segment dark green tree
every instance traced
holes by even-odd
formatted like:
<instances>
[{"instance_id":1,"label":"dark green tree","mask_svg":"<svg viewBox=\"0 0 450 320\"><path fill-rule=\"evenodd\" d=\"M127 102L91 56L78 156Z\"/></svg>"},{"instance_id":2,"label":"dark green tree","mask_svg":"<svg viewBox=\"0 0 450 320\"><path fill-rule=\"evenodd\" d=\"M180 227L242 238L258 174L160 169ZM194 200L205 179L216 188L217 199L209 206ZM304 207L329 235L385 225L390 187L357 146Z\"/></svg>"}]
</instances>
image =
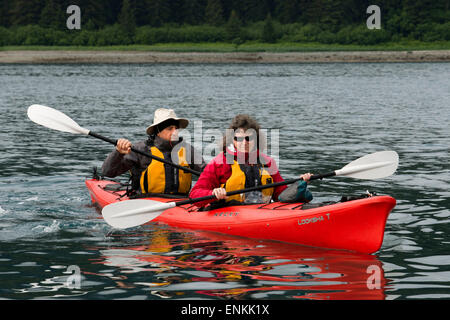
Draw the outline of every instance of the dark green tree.
<instances>
[{"instance_id":1,"label":"dark green tree","mask_svg":"<svg viewBox=\"0 0 450 320\"><path fill-rule=\"evenodd\" d=\"M226 30L227 38L230 40L241 38L241 33L242 23L236 12L236 11L233 10L230 15L229 19L226 25Z\"/></svg>"},{"instance_id":2,"label":"dark green tree","mask_svg":"<svg viewBox=\"0 0 450 320\"><path fill-rule=\"evenodd\" d=\"M243 23L246 23L258 21L263 21L269 12L268 4L266 0L239 0L239 5L234 8L237 12L240 18L242 19Z\"/></svg>"},{"instance_id":3,"label":"dark green tree","mask_svg":"<svg viewBox=\"0 0 450 320\"><path fill-rule=\"evenodd\" d=\"M300 21L301 11L300 5L298 0L280 0L277 7L276 14L276 18L282 23L292 23Z\"/></svg>"},{"instance_id":4,"label":"dark green tree","mask_svg":"<svg viewBox=\"0 0 450 320\"><path fill-rule=\"evenodd\" d=\"M262 40L263 42L272 43L276 42L277 38L274 25L270 14L269 13L264 23L262 35Z\"/></svg>"},{"instance_id":5,"label":"dark green tree","mask_svg":"<svg viewBox=\"0 0 450 320\"><path fill-rule=\"evenodd\" d=\"M9 11L9 21L10 25L21 25L38 24L40 19L40 15L42 8L42 1L38 0L15 0L11 1Z\"/></svg>"},{"instance_id":6,"label":"dark green tree","mask_svg":"<svg viewBox=\"0 0 450 320\"><path fill-rule=\"evenodd\" d=\"M333 32L337 31L341 25L345 22L346 17L344 13L343 1L327 0L321 0L321 12L319 20L324 30L328 31Z\"/></svg>"},{"instance_id":7,"label":"dark green tree","mask_svg":"<svg viewBox=\"0 0 450 320\"><path fill-rule=\"evenodd\" d=\"M69 5L76 5L80 7L81 13L81 29L85 29L84 28L89 21L89 28L97 29L105 27L107 25L111 25L117 22L117 18L121 8L121 0L98 0L94 1L90 0L65 0L61 5L66 18L67 19L68 15L66 14L66 10Z\"/></svg>"},{"instance_id":8,"label":"dark green tree","mask_svg":"<svg viewBox=\"0 0 450 320\"><path fill-rule=\"evenodd\" d=\"M341 0L341 6L338 8L337 13L342 15L339 19L340 24L348 25L352 25L364 23L367 19L368 16L366 12L368 6L373 3L368 3L367 1L353 0ZM377 4L380 2L373 2Z\"/></svg>"},{"instance_id":9,"label":"dark green tree","mask_svg":"<svg viewBox=\"0 0 450 320\"><path fill-rule=\"evenodd\" d=\"M208 0L207 5L205 9L205 22L211 25L216 25L214 26L222 25L224 22L222 5L220 0Z\"/></svg>"},{"instance_id":10,"label":"dark green tree","mask_svg":"<svg viewBox=\"0 0 450 320\"><path fill-rule=\"evenodd\" d=\"M130 35L134 34L136 26L135 16L134 9L131 4L129 0L123 0L121 10L119 14L118 19L119 24L125 32L129 35Z\"/></svg>"},{"instance_id":11,"label":"dark green tree","mask_svg":"<svg viewBox=\"0 0 450 320\"><path fill-rule=\"evenodd\" d=\"M6 0L0 0L0 26L8 27L10 25L9 20L9 14L10 2Z\"/></svg>"},{"instance_id":12,"label":"dark green tree","mask_svg":"<svg viewBox=\"0 0 450 320\"><path fill-rule=\"evenodd\" d=\"M65 10L63 11L59 2L55 0L46 0L45 5L41 12L40 16L39 25L45 27L56 29L61 29L65 28L66 23Z\"/></svg>"},{"instance_id":13,"label":"dark green tree","mask_svg":"<svg viewBox=\"0 0 450 320\"><path fill-rule=\"evenodd\" d=\"M53 43L72 43L69 36L66 40L60 33L52 32L46 35L42 28L21 29L21 35L14 34L15 26L37 25L58 30L65 29L65 23L68 17L66 9L70 4L78 5L81 10L81 28L89 31L78 38L78 43L94 43L98 37L94 30L100 31L111 26L102 36L102 43L112 43L111 35L133 34L136 26L160 27L166 25L167 29L147 29L148 36L152 39L167 39L167 30L178 25L201 25L206 22L210 25L225 25L226 38L230 40L251 38L258 39L261 25L265 27L264 41L270 41L271 28L275 26L277 36L282 36L281 31L288 37L295 35L297 27L300 41L320 41L330 44L339 33L339 43L345 43L358 38L358 43L382 41L389 38L395 41L403 37L428 41L447 39L450 19L450 0L378 0L374 2L365 0L205 0L0 0L0 26L12 28L8 30L3 29L3 38L7 33L13 43L21 43L24 37L34 43L42 43L38 38L52 39ZM365 24L368 17L366 10L370 4L377 4L381 9L381 22L384 33L366 33ZM244 25L248 27L252 22L263 22L254 30L250 30L244 35L241 30ZM177 30L170 33L174 39L183 39L186 35L181 31ZM291 25L279 29L278 22ZM273 19L270 24L267 18L268 13ZM203 28L193 28L194 34ZM209 27L208 32L215 29ZM365 40L370 36L372 40Z\"/></svg>"},{"instance_id":14,"label":"dark green tree","mask_svg":"<svg viewBox=\"0 0 450 320\"><path fill-rule=\"evenodd\" d=\"M150 24L149 23L149 5L147 0L139 0L134 2L135 14L135 18L136 26L141 26Z\"/></svg>"},{"instance_id":15,"label":"dark green tree","mask_svg":"<svg viewBox=\"0 0 450 320\"><path fill-rule=\"evenodd\" d=\"M183 12L183 23L191 25L195 25L202 24L204 21L204 17L205 7L201 0L185 0L183 4L182 10Z\"/></svg>"},{"instance_id":16,"label":"dark green tree","mask_svg":"<svg viewBox=\"0 0 450 320\"><path fill-rule=\"evenodd\" d=\"M120 12L122 5L122 0L95 0L97 1L92 1L99 9L92 8L95 10L100 10L96 12L96 23L98 26L111 25L117 22L117 18ZM74 1L70 0L68 1Z\"/></svg>"},{"instance_id":17,"label":"dark green tree","mask_svg":"<svg viewBox=\"0 0 450 320\"><path fill-rule=\"evenodd\" d=\"M408 21L413 24L416 25L432 22L431 18L430 13L435 5L435 1L431 0L414 1L412 0L402 0L403 7L403 11L405 14Z\"/></svg>"},{"instance_id":18,"label":"dark green tree","mask_svg":"<svg viewBox=\"0 0 450 320\"><path fill-rule=\"evenodd\" d=\"M302 16L304 21L301 22L305 23L308 23L319 24L322 16L323 10L323 5L322 0L315 0L307 1L303 0L301 4L301 8L303 8L303 14Z\"/></svg>"},{"instance_id":19,"label":"dark green tree","mask_svg":"<svg viewBox=\"0 0 450 320\"><path fill-rule=\"evenodd\" d=\"M170 11L169 21L178 24L183 24L184 16L183 9L185 1L185 0L167 0ZM186 1L190 1L188 0L186 0Z\"/></svg>"},{"instance_id":20,"label":"dark green tree","mask_svg":"<svg viewBox=\"0 0 450 320\"><path fill-rule=\"evenodd\" d=\"M148 24L154 27L159 27L164 23L168 22L170 19L170 8L168 5L167 1L163 0L147 0L146 3L147 3L148 11L148 19L149 23Z\"/></svg>"}]
</instances>

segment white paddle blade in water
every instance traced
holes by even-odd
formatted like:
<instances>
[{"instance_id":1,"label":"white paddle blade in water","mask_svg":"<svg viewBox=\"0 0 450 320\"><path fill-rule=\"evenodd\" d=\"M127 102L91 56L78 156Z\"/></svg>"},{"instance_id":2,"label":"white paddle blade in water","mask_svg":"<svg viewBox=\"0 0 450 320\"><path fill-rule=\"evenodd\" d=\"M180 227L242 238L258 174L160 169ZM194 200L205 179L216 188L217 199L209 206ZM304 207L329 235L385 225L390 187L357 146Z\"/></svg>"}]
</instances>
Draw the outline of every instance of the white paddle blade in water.
<instances>
[{"instance_id":1,"label":"white paddle blade in water","mask_svg":"<svg viewBox=\"0 0 450 320\"><path fill-rule=\"evenodd\" d=\"M46 106L34 104L29 107L27 113L30 120L38 124L48 128L60 131L72 133L77 134L81 134L88 135L90 130L81 127L73 120L69 117L63 113L55 109Z\"/></svg>"},{"instance_id":2,"label":"white paddle blade in water","mask_svg":"<svg viewBox=\"0 0 450 320\"><path fill-rule=\"evenodd\" d=\"M383 151L370 154L357 159L345 166L341 169L336 171L336 176L345 176L353 178L362 179L377 179L387 177L392 175L397 169L399 161L399 155L394 151Z\"/></svg>"},{"instance_id":3,"label":"white paddle blade in water","mask_svg":"<svg viewBox=\"0 0 450 320\"><path fill-rule=\"evenodd\" d=\"M102 213L104 220L113 227L119 229L125 229L141 225L154 219L167 209L171 208L176 206L175 202L170 202L166 203L152 200L142 199L134 199L114 203L106 206L103 208Z\"/></svg>"}]
</instances>

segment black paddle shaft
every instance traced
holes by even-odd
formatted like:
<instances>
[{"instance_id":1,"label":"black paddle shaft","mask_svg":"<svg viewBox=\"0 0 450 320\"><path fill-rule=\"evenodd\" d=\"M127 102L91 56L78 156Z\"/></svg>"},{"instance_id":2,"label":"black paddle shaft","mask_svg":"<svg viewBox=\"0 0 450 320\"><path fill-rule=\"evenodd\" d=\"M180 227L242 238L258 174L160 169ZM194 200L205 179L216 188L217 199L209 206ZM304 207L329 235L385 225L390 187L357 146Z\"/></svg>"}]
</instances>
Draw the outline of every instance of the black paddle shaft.
<instances>
[{"instance_id":1,"label":"black paddle shaft","mask_svg":"<svg viewBox=\"0 0 450 320\"><path fill-rule=\"evenodd\" d=\"M275 183L269 184L251 187L249 188L238 190L227 192L226 195L229 196L248 192L262 190L268 188L272 188L285 185L291 184L296 182L302 180L302 178L297 178ZM216 199L215 195L210 195L212 196L208 196L179 201L175 203L177 207L178 206L198 202L209 200ZM321 179L327 177L331 177L336 175L335 171L330 172L323 174L319 174L311 176L310 180L316 180Z\"/></svg>"},{"instance_id":2,"label":"black paddle shaft","mask_svg":"<svg viewBox=\"0 0 450 320\"><path fill-rule=\"evenodd\" d=\"M181 166L173 163L165 159L155 156L150 153L137 149L132 146L131 149L134 152L150 158L164 163L167 164L184 171L199 176L200 172L195 171L188 167ZM91 131L89 131L89 135L117 146L117 140L113 140L96 133Z\"/></svg>"}]
</instances>

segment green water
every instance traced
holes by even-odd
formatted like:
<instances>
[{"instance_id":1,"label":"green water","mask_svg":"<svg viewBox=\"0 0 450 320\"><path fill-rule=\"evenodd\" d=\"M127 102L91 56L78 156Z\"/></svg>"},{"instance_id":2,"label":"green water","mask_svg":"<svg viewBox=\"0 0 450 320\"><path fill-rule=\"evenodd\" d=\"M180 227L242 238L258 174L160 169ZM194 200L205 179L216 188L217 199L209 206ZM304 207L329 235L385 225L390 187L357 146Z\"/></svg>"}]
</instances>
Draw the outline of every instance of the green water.
<instances>
[{"instance_id":1,"label":"green water","mask_svg":"<svg viewBox=\"0 0 450 320\"><path fill-rule=\"evenodd\" d=\"M423 63L419 64L341 64L205 65L201 64L139 65L0 65L0 298L13 299L303 299L450 299L450 226L450 175L449 156L450 134L450 64ZM27 119L26 110L30 104L44 104L63 111L84 127L112 138L126 137L133 141L145 140L145 128L152 120L154 109L169 106L192 121L202 121L205 143L209 143L206 130L224 129L236 113L252 114L267 130L279 130L279 168L284 179L293 178L304 172L328 172L368 153L384 150L396 150L401 158L396 175L381 180L369 181L336 178L310 184L316 202L339 199L342 194L359 194L369 190L393 196L398 202L387 222L382 249L374 255L366 255L224 236L153 225L123 231L111 230L92 205L83 180L91 177L91 167L100 165L113 146L96 139L57 132L38 126ZM368 266L381 269L379 288L368 286ZM74 277L73 267L80 271L80 278Z\"/></svg>"}]
</instances>

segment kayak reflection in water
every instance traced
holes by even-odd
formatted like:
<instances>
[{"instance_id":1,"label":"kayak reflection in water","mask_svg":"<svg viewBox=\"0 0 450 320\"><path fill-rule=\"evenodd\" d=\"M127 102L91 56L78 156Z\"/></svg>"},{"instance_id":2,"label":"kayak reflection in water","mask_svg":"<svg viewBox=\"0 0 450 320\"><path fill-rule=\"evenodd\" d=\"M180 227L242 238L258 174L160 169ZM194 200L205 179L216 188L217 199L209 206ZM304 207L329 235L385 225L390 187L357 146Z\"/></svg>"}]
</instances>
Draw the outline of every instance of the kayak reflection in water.
<instances>
[{"instance_id":1,"label":"kayak reflection in water","mask_svg":"<svg viewBox=\"0 0 450 320\"><path fill-rule=\"evenodd\" d=\"M132 189L139 194L173 194L186 196L190 191L192 180L191 173L189 173L164 163L136 153L131 150L132 143L126 139L119 139L115 150L109 154L102 166L102 174L107 177L115 177L124 173L130 170ZM175 164L191 168L196 171L201 172L206 165L205 161L194 154L198 152L192 146L185 142L178 135L179 130L187 127L189 123L188 119L178 118L172 109L159 108L155 111L153 124L147 128L146 132L149 136L148 140L139 142L134 145L135 148L150 153L154 156L165 159ZM194 159L201 159L201 164L194 164ZM186 158L190 156L190 160Z\"/></svg>"},{"instance_id":2,"label":"kayak reflection in water","mask_svg":"<svg viewBox=\"0 0 450 320\"><path fill-rule=\"evenodd\" d=\"M307 173L300 176L303 180L289 186L279 186L275 188L269 188L226 197L227 192L284 181L278 170L275 160L262 152L266 145L266 139L257 121L249 116L241 113L233 119L223 138L222 152L218 155L207 165L190 193L189 197L194 198L214 195L218 199L212 206L220 206L247 203L268 203L272 200L287 202L310 202L313 197L307 187L307 183L313 174ZM194 203L202 208L215 200Z\"/></svg>"}]
</instances>

